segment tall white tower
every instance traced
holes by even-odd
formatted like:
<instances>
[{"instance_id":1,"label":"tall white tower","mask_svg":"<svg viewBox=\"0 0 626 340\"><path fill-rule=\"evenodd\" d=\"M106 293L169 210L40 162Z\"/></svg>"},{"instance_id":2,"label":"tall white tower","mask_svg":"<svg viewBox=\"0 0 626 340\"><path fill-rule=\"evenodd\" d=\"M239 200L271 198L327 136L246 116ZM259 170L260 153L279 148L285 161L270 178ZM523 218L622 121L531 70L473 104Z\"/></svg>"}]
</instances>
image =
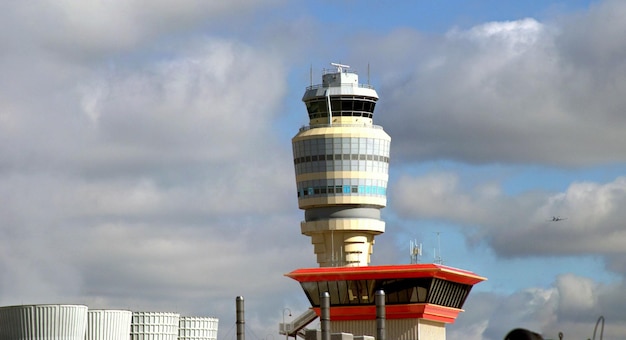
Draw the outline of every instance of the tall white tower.
<instances>
[{"instance_id":1,"label":"tall white tower","mask_svg":"<svg viewBox=\"0 0 626 340\"><path fill-rule=\"evenodd\" d=\"M486 279L468 271L433 263L421 263L369 266L375 236L384 232L385 224L380 218L380 210L386 206L390 139L381 127L373 125L372 119L378 96L372 86L359 84L357 74L349 71L347 65L331 64L336 68L323 73L322 84L308 87L303 98L310 120L309 125L301 128L297 135L292 139L299 207L305 211L305 219L301 224L301 232L311 238L320 268L301 268L285 275L299 282L311 304L315 316L322 318L322 294L328 298L329 310L326 316L331 332L350 333L354 335L377 335L378 326L377 307L378 292L384 292L387 338L397 340L446 340L445 325L455 321L473 285ZM311 320L311 313L306 313L293 323L286 334L293 337ZM412 255L418 255L420 251L412 247Z\"/></svg>"},{"instance_id":2,"label":"tall white tower","mask_svg":"<svg viewBox=\"0 0 626 340\"><path fill-rule=\"evenodd\" d=\"M333 63L334 69L324 71L321 84L308 87L302 99L306 106L310 121L308 126L303 127L292 140L299 208L305 210L305 219L301 224L301 232L311 238L319 267L350 266L368 266L373 251L374 237L385 231L385 222L380 219L380 210L386 206L386 193L388 178L389 154L391 137L379 126L373 125L373 115L378 96L371 85L360 84L357 73L349 71L349 66Z\"/></svg>"}]
</instances>

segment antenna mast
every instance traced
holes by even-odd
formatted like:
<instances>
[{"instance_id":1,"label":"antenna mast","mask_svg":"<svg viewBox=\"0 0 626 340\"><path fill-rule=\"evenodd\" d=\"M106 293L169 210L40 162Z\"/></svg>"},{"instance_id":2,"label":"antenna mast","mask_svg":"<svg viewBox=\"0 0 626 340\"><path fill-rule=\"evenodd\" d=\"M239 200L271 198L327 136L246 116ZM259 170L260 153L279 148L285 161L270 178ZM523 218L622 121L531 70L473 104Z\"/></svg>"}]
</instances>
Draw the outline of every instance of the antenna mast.
<instances>
[{"instance_id":1,"label":"antenna mast","mask_svg":"<svg viewBox=\"0 0 626 340\"><path fill-rule=\"evenodd\" d=\"M434 263L439 264L441 264L440 265L444 263L443 259L441 255L441 249L440 236L441 232L436 232L437 236L438 248L438 253L436 250L434 253Z\"/></svg>"},{"instance_id":2,"label":"antenna mast","mask_svg":"<svg viewBox=\"0 0 626 340\"><path fill-rule=\"evenodd\" d=\"M410 243L410 254L411 264L416 264L420 262L420 258L422 254L422 244L420 243L418 244L416 240L411 240Z\"/></svg>"}]
</instances>

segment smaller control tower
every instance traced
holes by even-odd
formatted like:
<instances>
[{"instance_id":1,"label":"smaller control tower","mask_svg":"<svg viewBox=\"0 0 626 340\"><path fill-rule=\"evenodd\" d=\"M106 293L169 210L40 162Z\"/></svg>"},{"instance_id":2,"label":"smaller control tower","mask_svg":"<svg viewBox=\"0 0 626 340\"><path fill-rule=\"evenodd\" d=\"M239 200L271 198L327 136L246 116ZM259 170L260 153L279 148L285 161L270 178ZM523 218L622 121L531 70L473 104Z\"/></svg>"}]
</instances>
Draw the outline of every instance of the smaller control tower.
<instances>
[{"instance_id":1,"label":"smaller control tower","mask_svg":"<svg viewBox=\"0 0 626 340\"><path fill-rule=\"evenodd\" d=\"M360 83L357 73L348 72L349 66L333 63L334 69L323 71L322 84L308 87L302 99L307 108L310 124L302 128L292 140L299 208L305 210L305 219L301 224L301 232L310 237L320 267L354 266L365 266L369 264L375 236L385 231L385 224L380 217L380 210L386 206L386 193L388 177L390 138L380 126L373 125L373 115L378 96L373 87Z\"/></svg>"}]
</instances>

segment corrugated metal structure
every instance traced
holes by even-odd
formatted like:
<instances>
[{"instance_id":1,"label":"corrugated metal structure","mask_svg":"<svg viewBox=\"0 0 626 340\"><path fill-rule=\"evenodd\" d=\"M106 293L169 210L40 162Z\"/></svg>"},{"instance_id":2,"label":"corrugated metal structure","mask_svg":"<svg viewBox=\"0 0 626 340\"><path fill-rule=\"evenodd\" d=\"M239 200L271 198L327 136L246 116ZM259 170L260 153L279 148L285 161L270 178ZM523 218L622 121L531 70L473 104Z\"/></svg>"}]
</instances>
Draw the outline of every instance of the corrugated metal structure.
<instances>
[{"instance_id":1,"label":"corrugated metal structure","mask_svg":"<svg viewBox=\"0 0 626 340\"><path fill-rule=\"evenodd\" d=\"M88 310L88 315L87 328L85 340L128 340L131 328L132 312L127 310Z\"/></svg>"},{"instance_id":2,"label":"corrugated metal structure","mask_svg":"<svg viewBox=\"0 0 626 340\"><path fill-rule=\"evenodd\" d=\"M180 317L179 327L178 340L217 340L218 324L218 318L202 317Z\"/></svg>"},{"instance_id":3,"label":"corrugated metal structure","mask_svg":"<svg viewBox=\"0 0 626 340\"><path fill-rule=\"evenodd\" d=\"M133 312L131 324L130 340L177 340L180 316L178 313L162 312Z\"/></svg>"},{"instance_id":4,"label":"corrugated metal structure","mask_svg":"<svg viewBox=\"0 0 626 340\"><path fill-rule=\"evenodd\" d=\"M87 306L81 305L50 304L24 305L0 307L0 340L137 340L217 340L218 319L209 317L181 317L178 313L162 312L134 312L127 310L111 310L99 309L89 310Z\"/></svg>"},{"instance_id":5,"label":"corrugated metal structure","mask_svg":"<svg viewBox=\"0 0 626 340\"><path fill-rule=\"evenodd\" d=\"M0 307L0 340L27 340L31 339L36 340L54 340L58 339L71 340L84 340L87 322L88 307L83 305L54 305L27 305Z\"/></svg>"}]
</instances>

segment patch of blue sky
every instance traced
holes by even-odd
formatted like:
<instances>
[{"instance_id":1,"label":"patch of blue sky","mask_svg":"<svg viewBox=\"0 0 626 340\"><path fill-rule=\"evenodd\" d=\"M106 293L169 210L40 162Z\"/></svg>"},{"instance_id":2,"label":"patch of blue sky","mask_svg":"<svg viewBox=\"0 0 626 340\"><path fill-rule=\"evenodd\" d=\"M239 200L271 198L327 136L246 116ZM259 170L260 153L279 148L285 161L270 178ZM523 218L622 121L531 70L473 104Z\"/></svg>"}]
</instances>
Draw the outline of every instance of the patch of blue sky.
<instances>
[{"instance_id":1,"label":"patch of blue sky","mask_svg":"<svg viewBox=\"0 0 626 340\"><path fill-rule=\"evenodd\" d=\"M394 242L399 250L398 263L410 263L409 249L411 240L422 244L422 255L420 259L420 263L435 263L440 257L444 265L470 271L488 279L474 287L476 291L510 294L516 291L530 287L546 288L552 286L558 276L564 274L572 274L583 277L592 278L597 282L608 283L621 282L621 277L614 273L607 271L602 258L597 256L570 256L503 258L498 257L486 244L479 244L475 246L468 246L465 236L458 231L458 227L448 223L423 221L413 223L415 227L401 230L394 230L395 236ZM413 232L408 231L413 228Z\"/></svg>"},{"instance_id":2,"label":"patch of blue sky","mask_svg":"<svg viewBox=\"0 0 626 340\"><path fill-rule=\"evenodd\" d=\"M531 17L539 19L558 13L571 12L587 8L594 1L586 0L557 1L541 0L529 0L525 1L509 0L477 0L460 2L455 0L421 1L396 1L391 3L382 1L326 1L307 2L308 9L316 13L316 18L325 23L352 25L356 30L367 29L381 31L388 31L401 27L412 27L425 32L447 32L451 27L466 28L489 21L508 21Z\"/></svg>"},{"instance_id":3,"label":"patch of blue sky","mask_svg":"<svg viewBox=\"0 0 626 340\"><path fill-rule=\"evenodd\" d=\"M311 60L304 60L301 62L294 62L287 75L287 91L281 104L282 114L278 115L279 119L276 123L277 128L282 138L289 138L289 140L297 133L299 128L309 124L309 119L305 104L301 101L307 87L311 85L316 85L321 83L323 68L330 68L330 63L335 60L330 61L326 60L320 61L319 57L313 56Z\"/></svg>"},{"instance_id":4,"label":"patch of blue sky","mask_svg":"<svg viewBox=\"0 0 626 340\"><path fill-rule=\"evenodd\" d=\"M626 164L620 163L585 168L573 169L560 169L538 166L521 166L516 167L510 171L506 179L502 183L502 187L504 192L509 195L514 195L531 190L537 190L561 192L565 191L572 183L583 182L592 182L600 184L608 183L626 174Z\"/></svg>"},{"instance_id":5,"label":"patch of blue sky","mask_svg":"<svg viewBox=\"0 0 626 340\"><path fill-rule=\"evenodd\" d=\"M400 173L418 177L440 172L453 173L459 176L459 184L465 189L469 190L473 187L482 183L499 183L504 194L514 196L526 192L537 190L551 192L564 192L574 182L592 182L601 184L612 182L617 178L626 174L626 163L605 164L593 167L577 168L560 168L532 165L509 165L497 164L475 165L452 161L431 161L407 164L393 164L389 169L393 179Z\"/></svg>"},{"instance_id":6,"label":"patch of blue sky","mask_svg":"<svg viewBox=\"0 0 626 340\"><path fill-rule=\"evenodd\" d=\"M393 180L401 174L416 177L420 177L440 173L450 173L458 176L458 181L459 189L465 191L472 191L475 187L483 185L487 183L491 184L496 183L508 183L509 180L515 180L511 176L515 174L516 167L497 164L481 165L475 165L459 162L447 160L440 160L400 164L394 163L392 156L390 168L390 177L392 182L389 186L393 191ZM393 147L393 137L392 139L392 149Z\"/></svg>"},{"instance_id":7,"label":"patch of blue sky","mask_svg":"<svg viewBox=\"0 0 626 340\"><path fill-rule=\"evenodd\" d=\"M475 287L479 291L495 292L509 294L515 291L530 287L537 287L546 288L552 286L558 275L569 274L592 279L596 282L607 283L614 283L621 282L621 277L617 274L607 271L603 259L597 256L557 257L547 257L503 259L493 256L475 254L478 252L490 252L489 248L478 248L460 259L461 264L458 268L470 268L478 274L487 276L488 280Z\"/></svg>"},{"instance_id":8,"label":"patch of blue sky","mask_svg":"<svg viewBox=\"0 0 626 340\"><path fill-rule=\"evenodd\" d=\"M277 130L280 134L282 139L290 139L295 136L301 126L308 125L309 121L305 105L301 100L307 86L309 86L309 81L302 75L308 72L305 70L299 70L303 72L289 72L287 78L288 85L285 96L280 108L283 112L278 115L278 119L275 124L276 124Z\"/></svg>"}]
</instances>

